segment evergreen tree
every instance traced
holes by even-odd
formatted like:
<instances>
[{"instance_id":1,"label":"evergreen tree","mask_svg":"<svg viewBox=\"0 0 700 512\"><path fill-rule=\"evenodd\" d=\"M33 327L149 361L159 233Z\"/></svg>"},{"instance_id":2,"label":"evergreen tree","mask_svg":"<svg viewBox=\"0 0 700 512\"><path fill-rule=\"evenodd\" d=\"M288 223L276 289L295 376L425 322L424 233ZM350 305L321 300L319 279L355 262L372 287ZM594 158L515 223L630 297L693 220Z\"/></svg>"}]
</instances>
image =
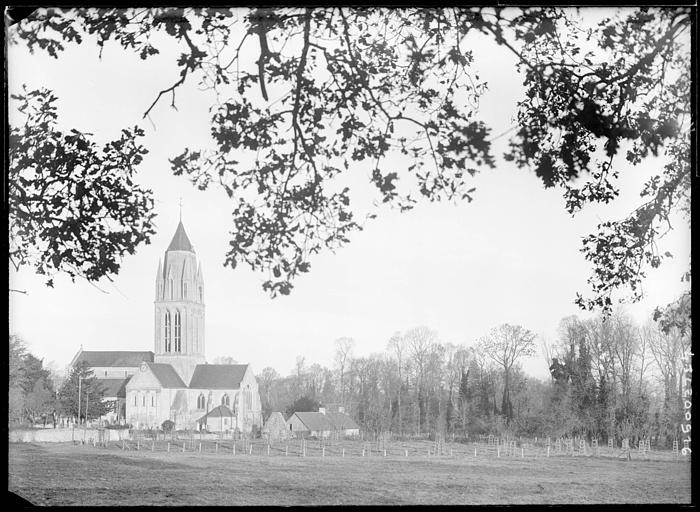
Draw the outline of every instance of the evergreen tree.
<instances>
[{"instance_id":1,"label":"evergreen tree","mask_svg":"<svg viewBox=\"0 0 700 512\"><path fill-rule=\"evenodd\" d=\"M104 397L104 388L86 362L82 362L72 369L68 378L59 391L59 401L63 413L75 418L79 415L81 420L98 418L113 410L113 403L103 401Z\"/></svg>"}]
</instances>

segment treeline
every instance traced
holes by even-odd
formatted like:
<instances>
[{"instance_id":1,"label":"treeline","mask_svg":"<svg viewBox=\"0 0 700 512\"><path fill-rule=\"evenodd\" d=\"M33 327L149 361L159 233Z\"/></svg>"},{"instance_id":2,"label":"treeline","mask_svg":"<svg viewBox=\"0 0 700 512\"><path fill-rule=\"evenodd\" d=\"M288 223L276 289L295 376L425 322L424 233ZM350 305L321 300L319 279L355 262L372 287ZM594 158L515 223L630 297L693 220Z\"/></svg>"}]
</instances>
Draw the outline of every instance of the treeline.
<instances>
[{"instance_id":1,"label":"treeline","mask_svg":"<svg viewBox=\"0 0 700 512\"><path fill-rule=\"evenodd\" d=\"M683 420L683 358L690 348L690 324L685 318L682 324L650 321L638 326L621 310L606 318L601 316L584 320L574 316L562 319L556 340L552 344L538 339L524 327L505 324L496 328L472 346L442 343L436 332L423 326L393 335L384 351L364 357L355 356L353 339L343 338L336 341L335 361L331 368L308 362L300 355L291 375L283 377L270 367L263 369L258 379L265 417L272 411L288 411L301 396L329 407L342 406L366 429L377 432L390 430L396 434L438 433L468 436L491 433L504 435L543 436L579 435L606 440L609 436L634 438L655 437L662 446L680 436L680 425ZM550 367L550 378L542 380L528 376L522 369L523 358L537 354L538 348Z\"/></svg>"},{"instance_id":2,"label":"treeline","mask_svg":"<svg viewBox=\"0 0 700 512\"><path fill-rule=\"evenodd\" d=\"M96 419L113 409L115 404L103 401L104 389L93 373L85 363L70 369L68 376L62 379L43 364L43 360L38 358L29 352L24 342L17 335L9 335L9 374L8 417L10 425L31 424L41 421L52 423L54 415L71 418L75 420Z\"/></svg>"}]
</instances>

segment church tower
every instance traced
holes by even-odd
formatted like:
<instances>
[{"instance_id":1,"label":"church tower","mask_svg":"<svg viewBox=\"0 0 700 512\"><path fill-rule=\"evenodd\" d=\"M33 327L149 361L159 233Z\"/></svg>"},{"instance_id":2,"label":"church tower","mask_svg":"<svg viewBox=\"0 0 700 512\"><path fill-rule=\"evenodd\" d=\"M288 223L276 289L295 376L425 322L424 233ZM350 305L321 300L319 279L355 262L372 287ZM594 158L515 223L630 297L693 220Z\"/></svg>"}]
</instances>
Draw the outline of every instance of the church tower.
<instances>
[{"instance_id":1,"label":"church tower","mask_svg":"<svg viewBox=\"0 0 700 512\"><path fill-rule=\"evenodd\" d=\"M196 365L205 363L204 326L203 276L201 266L197 261L194 249L180 220L173 238L165 253L163 261L159 261L156 280L155 301L155 325L154 362L170 364L187 385L189 383Z\"/></svg>"}]
</instances>

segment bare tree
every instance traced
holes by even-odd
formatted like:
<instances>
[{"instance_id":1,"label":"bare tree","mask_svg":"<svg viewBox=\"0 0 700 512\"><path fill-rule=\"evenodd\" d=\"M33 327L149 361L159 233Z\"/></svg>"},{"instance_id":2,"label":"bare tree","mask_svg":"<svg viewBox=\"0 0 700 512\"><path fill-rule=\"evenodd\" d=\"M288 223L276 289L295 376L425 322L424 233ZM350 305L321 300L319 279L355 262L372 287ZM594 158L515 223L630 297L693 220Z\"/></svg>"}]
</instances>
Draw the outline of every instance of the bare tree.
<instances>
[{"instance_id":1,"label":"bare tree","mask_svg":"<svg viewBox=\"0 0 700 512\"><path fill-rule=\"evenodd\" d=\"M339 369L341 401L343 404L345 400L345 370L348 366L349 361L352 357L352 353L355 343L353 339L348 337L341 337L335 341L336 350L335 353L335 362Z\"/></svg>"},{"instance_id":2,"label":"bare tree","mask_svg":"<svg viewBox=\"0 0 700 512\"><path fill-rule=\"evenodd\" d=\"M665 332L658 323L648 323L643 330L643 335L646 339L654 361L662 377L664 391L663 410L666 423L665 427L669 436L677 436L683 404L683 367L682 358L690 347L690 338L689 334L684 335L680 329L676 327L667 328Z\"/></svg>"},{"instance_id":3,"label":"bare tree","mask_svg":"<svg viewBox=\"0 0 700 512\"><path fill-rule=\"evenodd\" d=\"M397 404L398 426L399 435L401 435L403 431L402 404L401 399L401 392L403 384L403 377L402 373L406 349L406 339L397 332L392 336L387 344L387 349L392 351L396 359L398 379L399 383L397 390Z\"/></svg>"},{"instance_id":4,"label":"bare tree","mask_svg":"<svg viewBox=\"0 0 700 512\"><path fill-rule=\"evenodd\" d=\"M272 387L275 381L281 377L273 367L265 367L257 377L259 388L263 402L263 408L267 414L271 411L271 393Z\"/></svg>"},{"instance_id":5,"label":"bare tree","mask_svg":"<svg viewBox=\"0 0 700 512\"><path fill-rule=\"evenodd\" d=\"M510 398L510 384L511 370L518 359L524 357L535 355L536 347L534 342L536 335L519 325L502 324L498 327L492 329L488 336L483 337L479 344L485 355L504 369L504 386L502 408L508 422L513 418L512 404Z\"/></svg>"},{"instance_id":6,"label":"bare tree","mask_svg":"<svg viewBox=\"0 0 700 512\"><path fill-rule=\"evenodd\" d=\"M415 365L416 375L416 385L418 412L418 427L421 432L426 425L426 387L425 376L427 366L433 345L437 342L438 337L436 332L426 327L422 326L408 330L404 335L410 356Z\"/></svg>"}]
</instances>

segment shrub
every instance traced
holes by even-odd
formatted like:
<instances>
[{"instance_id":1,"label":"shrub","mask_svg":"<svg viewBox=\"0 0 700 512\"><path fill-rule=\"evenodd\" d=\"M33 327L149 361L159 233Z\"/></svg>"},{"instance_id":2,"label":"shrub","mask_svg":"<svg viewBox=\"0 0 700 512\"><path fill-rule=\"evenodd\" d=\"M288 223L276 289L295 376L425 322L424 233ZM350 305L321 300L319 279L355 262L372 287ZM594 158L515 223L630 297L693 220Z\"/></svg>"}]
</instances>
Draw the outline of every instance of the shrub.
<instances>
[{"instance_id":1,"label":"shrub","mask_svg":"<svg viewBox=\"0 0 700 512\"><path fill-rule=\"evenodd\" d=\"M165 433L169 433L174 429L175 425L174 421L169 420L165 420L161 425L162 429Z\"/></svg>"},{"instance_id":2,"label":"shrub","mask_svg":"<svg viewBox=\"0 0 700 512\"><path fill-rule=\"evenodd\" d=\"M126 424L122 425L118 424L109 424L104 426L107 429L124 430L133 428L131 424Z\"/></svg>"}]
</instances>

